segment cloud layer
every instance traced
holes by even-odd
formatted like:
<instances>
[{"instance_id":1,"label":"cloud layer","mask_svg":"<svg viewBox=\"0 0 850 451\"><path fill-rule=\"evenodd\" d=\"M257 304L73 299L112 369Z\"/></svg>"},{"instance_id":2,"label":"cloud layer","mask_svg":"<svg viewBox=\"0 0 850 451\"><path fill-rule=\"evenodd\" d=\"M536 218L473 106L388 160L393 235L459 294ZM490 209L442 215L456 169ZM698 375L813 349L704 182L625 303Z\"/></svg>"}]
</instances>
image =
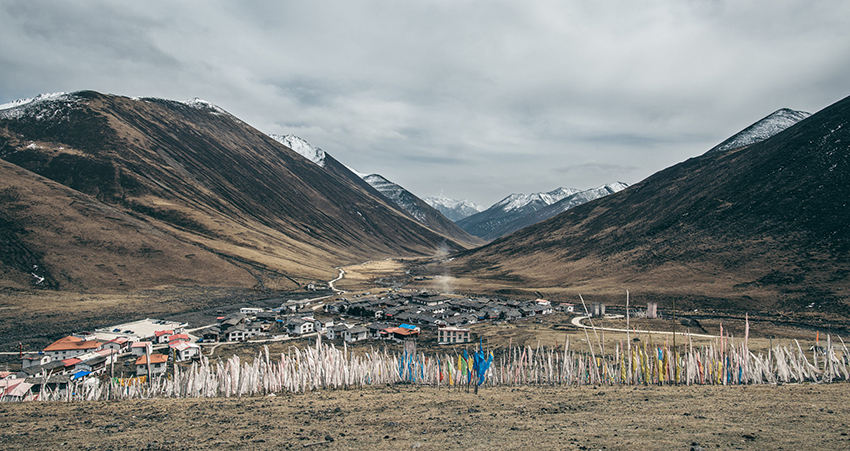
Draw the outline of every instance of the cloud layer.
<instances>
[{"instance_id":1,"label":"cloud layer","mask_svg":"<svg viewBox=\"0 0 850 451\"><path fill-rule=\"evenodd\" d=\"M850 4L842 1L637 1L633 2L483 1L388 2L384 1L239 3L222 1L76 2L23 0L0 3L0 103L45 92L87 89L131 96L155 96L181 100L197 96L216 103L264 132L298 135L362 172L379 173L423 197L440 193L488 205L513 192L548 191L560 186L586 189L617 180L634 183L659 170L702 152L782 106L813 112L850 94Z\"/></svg>"}]
</instances>

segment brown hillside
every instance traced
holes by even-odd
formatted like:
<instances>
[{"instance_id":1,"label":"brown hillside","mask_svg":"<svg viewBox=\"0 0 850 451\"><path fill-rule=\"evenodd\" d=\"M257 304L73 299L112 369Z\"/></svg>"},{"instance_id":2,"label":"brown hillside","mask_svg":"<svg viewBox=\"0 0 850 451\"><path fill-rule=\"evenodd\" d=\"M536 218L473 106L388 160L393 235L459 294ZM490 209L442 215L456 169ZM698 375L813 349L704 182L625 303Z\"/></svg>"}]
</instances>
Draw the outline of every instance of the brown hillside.
<instances>
[{"instance_id":1,"label":"brown hillside","mask_svg":"<svg viewBox=\"0 0 850 451\"><path fill-rule=\"evenodd\" d=\"M155 286L182 282L215 286L271 283L291 289L297 282L334 277L334 266L394 255L429 255L442 247L460 251L460 245L409 220L364 187L326 171L220 109L208 104L190 104L157 99L133 99L90 92L79 92L56 99L37 102L0 114L0 157L7 161L2 170L15 172L15 178L3 178L7 195L19 200L2 204L1 218L16 227L4 228L7 246L19 250L4 258L6 281L36 279L27 271L31 261L51 275L51 286L63 289L104 290ZM144 245L162 254L162 260L193 266L193 258L207 261L208 269L180 270L156 260L131 257ZM42 200L55 208L38 210L26 206L41 184L59 198ZM135 268L110 279L88 269L91 263ZM104 211L103 216L80 214L69 199L83 195L93 210ZM139 243L114 246L135 236L127 230L139 230ZM87 262L82 256L92 257L92 248L103 254L99 262ZM53 227L73 221L74 227ZM39 179L35 173L62 186Z\"/></svg>"},{"instance_id":2,"label":"brown hillside","mask_svg":"<svg viewBox=\"0 0 850 451\"><path fill-rule=\"evenodd\" d=\"M767 140L739 150L707 154L668 168L625 190L578 207L478 249L460 254L444 271L458 277L457 285L468 289L470 279L486 280L491 290L557 293L575 299L578 293L613 295L622 303L625 289L668 304L678 298L681 307L753 310L792 310L849 313L850 293L850 221L850 182L850 97L835 104Z\"/></svg>"}]
</instances>

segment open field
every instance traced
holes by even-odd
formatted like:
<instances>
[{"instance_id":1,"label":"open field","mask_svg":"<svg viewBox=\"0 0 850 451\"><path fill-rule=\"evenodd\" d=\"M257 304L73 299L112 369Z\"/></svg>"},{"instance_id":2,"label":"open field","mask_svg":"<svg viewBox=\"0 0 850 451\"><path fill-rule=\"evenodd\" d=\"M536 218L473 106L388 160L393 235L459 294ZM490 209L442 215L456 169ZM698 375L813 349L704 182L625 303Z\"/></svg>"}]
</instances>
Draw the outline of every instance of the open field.
<instances>
[{"instance_id":1,"label":"open field","mask_svg":"<svg viewBox=\"0 0 850 451\"><path fill-rule=\"evenodd\" d=\"M542 387L484 388L477 396L462 390L404 385L377 389L314 392L309 394L223 399L168 399L113 402L68 403L4 403L0 408L0 441L5 449L59 449L82 450L137 449L196 450L207 449L363 449L386 450L413 449L603 449L608 450L691 449L697 446L707 449L847 449L850 445L850 412L846 407L850 394L847 383L826 385L655 387Z\"/></svg>"},{"instance_id":2,"label":"open field","mask_svg":"<svg viewBox=\"0 0 850 451\"><path fill-rule=\"evenodd\" d=\"M409 385L237 398L140 400L99 402L0 403L0 440L3 449L161 449L165 450L238 449L609 449L850 449L850 419L848 382L831 384L804 384L733 386L545 386L483 387L477 395L455 388ZM7 293L0 297L0 337L28 336L33 346L60 330L94 328L140 316L193 318L193 325L215 314L216 309L244 305L267 295L252 290L165 288L122 296L61 293ZM607 354L626 341L626 334L577 329L569 323L573 315L557 313L508 323L481 323L471 326L475 338L481 337L485 348L495 349L516 346L564 347L565 342L578 352L603 346ZM792 317L750 315L750 350L763 352L772 344L788 345L798 339L804 350L815 344L816 334L848 337L845 321L812 315ZM384 260L346 268L346 277L336 285L353 293L381 290L372 279L404 276L405 266L397 260ZM737 339L743 339L744 321L736 312L690 312L687 317L677 316L676 330L718 335L721 326ZM242 343L217 347L211 359L225 359L234 354L250 361L263 345ZM656 331L672 331L674 320L668 318L656 320L632 319L631 327ZM272 355L316 342L303 340L267 344ZM432 334L425 332L416 347L427 355L436 349ZM595 326L625 328L625 319L594 319ZM349 347L354 352L385 347L383 342L365 341ZM628 338L663 343L666 336L640 334ZM439 347L440 352L477 347L477 343ZM694 347L708 344L712 339L693 339ZM390 352L402 350L400 345L387 343ZM685 347L686 338L676 344Z\"/></svg>"}]
</instances>

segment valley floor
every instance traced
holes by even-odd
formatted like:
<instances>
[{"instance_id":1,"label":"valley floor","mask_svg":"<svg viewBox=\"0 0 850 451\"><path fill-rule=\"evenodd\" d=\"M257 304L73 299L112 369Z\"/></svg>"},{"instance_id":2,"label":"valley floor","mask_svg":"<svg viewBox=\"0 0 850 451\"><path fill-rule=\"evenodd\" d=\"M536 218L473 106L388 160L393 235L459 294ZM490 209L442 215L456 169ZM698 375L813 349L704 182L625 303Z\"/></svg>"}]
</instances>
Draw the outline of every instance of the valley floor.
<instances>
[{"instance_id":1,"label":"valley floor","mask_svg":"<svg viewBox=\"0 0 850 451\"><path fill-rule=\"evenodd\" d=\"M0 403L0 441L5 449L65 449L76 450L141 449L195 450L208 449L361 449L384 450L413 449L604 449L608 450L655 449L850 449L850 410L845 408L850 398L847 382L825 385L741 386L532 387L485 388L477 395L463 390L403 385L376 389L313 392L308 394L224 399L172 399L84 403Z\"/></svg>"}]
</instances>

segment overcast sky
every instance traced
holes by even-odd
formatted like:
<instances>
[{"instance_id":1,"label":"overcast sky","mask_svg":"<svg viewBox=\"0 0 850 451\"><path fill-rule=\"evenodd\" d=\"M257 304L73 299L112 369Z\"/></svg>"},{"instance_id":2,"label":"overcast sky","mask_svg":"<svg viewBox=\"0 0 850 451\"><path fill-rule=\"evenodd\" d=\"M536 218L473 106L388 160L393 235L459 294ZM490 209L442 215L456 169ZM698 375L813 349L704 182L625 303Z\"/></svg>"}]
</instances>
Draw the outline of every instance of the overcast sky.
<instances>
[{"instance_id":1,"label":"overcast sky","mask_svg":"<svg viewBox=\"0 0 850 451\"><path fill-rule=\"evenodd\" d=\"M46 92L92 90L129 96L150 96L181 100L197 97L213 102L264 132L297 135L361 172L379 173L423 197L441 194L489 206L510 193L548 191L558 187L589 188L615 181L635 183L664 168L697 155L782 106L812 112L850 95L850 1L755 1L665 0L649 1L330 1L64 1L2 0L0 8L0 104Z\"/></svg>"}]
</instances>

